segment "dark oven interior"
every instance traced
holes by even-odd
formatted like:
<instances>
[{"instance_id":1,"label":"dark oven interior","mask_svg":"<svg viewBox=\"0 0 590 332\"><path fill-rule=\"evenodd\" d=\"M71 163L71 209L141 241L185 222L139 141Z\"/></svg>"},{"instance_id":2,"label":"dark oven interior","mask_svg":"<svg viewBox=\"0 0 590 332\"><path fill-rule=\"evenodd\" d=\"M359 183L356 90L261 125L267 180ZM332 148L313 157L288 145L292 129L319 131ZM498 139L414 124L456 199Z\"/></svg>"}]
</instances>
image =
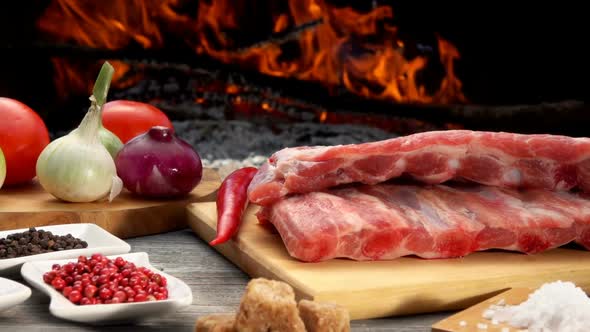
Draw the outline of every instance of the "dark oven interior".
<instances>
[{"instance_id":1,"label":"dark oven interior","mask_svg":"<svg viewBox=\"0 0 590 332\"><path fill-rule=\"evenodd\" d=\"M54 136L71 129L81 119L95 75L105 59L117 68L109 99L129 99L152 103L167 113L179 131L210 160L227 158L239 160L257 155L264 156L284 146L362 142L428 130L458 128L583 136L590 118L585 102L585 83L579 83L585 63L580 47L584 39L580 5L538 4L517 6L507 2L470 2L301 0L212 0L118 1L39 0L3 3L0 36L3 58L0 94L24 101L43 117Z\"/></svg>"}]
</instances>

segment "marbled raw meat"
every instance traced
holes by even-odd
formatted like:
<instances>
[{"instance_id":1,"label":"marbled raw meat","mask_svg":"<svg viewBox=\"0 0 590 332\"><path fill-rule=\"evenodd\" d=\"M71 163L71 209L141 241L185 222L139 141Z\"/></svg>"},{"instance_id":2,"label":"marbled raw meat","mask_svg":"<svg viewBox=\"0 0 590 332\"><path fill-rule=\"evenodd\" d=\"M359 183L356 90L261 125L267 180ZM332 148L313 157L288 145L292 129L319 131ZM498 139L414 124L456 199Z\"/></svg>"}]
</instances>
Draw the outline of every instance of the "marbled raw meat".
<instances>
[{"instance_id":1,"label":"marbled raw meat","mask_svg":"<svg viewBox=\"0 0 590 332\"><path fill-rule=\"evenodd\" d=\"M261 205L269 205L290 194L310 193L343 184L354 183L375 184L402 176L407 176L427 184L440 184L450 180L463 180L496 187L518 189L545 189L555 191L567 191L577 188L590 193L590 138L576 138L564 136L540 134L531 135L497 132L483 132L463 130L448 130L427 132L375 142L348 145L286 148L275 153L262 166L247 190L250 202Z\"/></svg>"},{"instance_id":2,"label":"marbled raw meat","mask_svg":"<svg viewBox=\"0 0 590 332\"><path fill-rule=\"evenodd\" d=\"M290 255L302 261L313 262L337 258L347 258L355 260L387 260L410 255L429 259L462 257L476 251L491 249L501 249L531 254L537 253L575 241L590 249L590 201L574 193L539 190L527 190L523 191L480 185L425 185L382 183L374 185L351 185L287 197L269 206L263 207L258 215L260 221L272 223L278 231Z\"/></svg>"}]
</instances>

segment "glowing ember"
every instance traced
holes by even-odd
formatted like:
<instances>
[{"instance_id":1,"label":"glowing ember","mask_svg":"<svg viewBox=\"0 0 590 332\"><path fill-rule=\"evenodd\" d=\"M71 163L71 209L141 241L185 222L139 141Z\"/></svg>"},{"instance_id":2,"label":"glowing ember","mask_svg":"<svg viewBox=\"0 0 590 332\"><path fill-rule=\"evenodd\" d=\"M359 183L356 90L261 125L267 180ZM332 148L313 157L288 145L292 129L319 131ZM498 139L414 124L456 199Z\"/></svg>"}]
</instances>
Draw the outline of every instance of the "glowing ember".
<instances>
[{"instance_id":1,"label":"glowing ember","mask_svg":"<svg viewBox=\"0 0 590 332\"><path fill-rule=\"evenodd\" d=\"M172 0L131 0L127 1L109 0L96 3L71 0L53 0L38 22L39 29L59 42L104 49L121 49L137 44L145 49L165 47L164 36L173 35L182 38L195 52L205 54L225 63L236 63L269 75L319 81L330 87L343 85L354 93L371 98L380 98L409 103L450 103L466 101L462 91L461 81L455 76L453 63L459 56L459 51L449 42L438 36L438 52L440 59L433 59L425 56L405 57L405 42L399 39L397 27L390 24L394 12L390 6L379 6L366 13L349 7L337 7L322 0L289 0L288 6L271 6L275 11L269 9L270 28L271 33L281 33L315 20L322 19L322 23L315 27L301 32L297 40L284 45L273 43L238 51L246 25L263 25L255 15L243 15L250 4L246 1L215 0L199 1L197 13L179 13L176 8L188 1ZM61 58L53 61L57 70L56 81L61 91L75 90L89 91L91 79L85 75L94 71L77 67ZM427 91L424 82L420 82L418 73L426 68L429 61L440 61L445 69L444 77L435 91ZM118 71L113 84L117 88L127 85L122 78L130 68L123 63L112 62ZM239 94L240 86L229 86L226 93Z\"/></svg>"},{"instance_id":2,"label":"glowing ember","mask_svg":"<svg viewBox=\"0 0 590 332\"><path fill-rule=\"evenodd\" d=\"M234 85L228 85L226 89L226 92L229 94L235 94L239 92L240 90L240 88L238 86Z\"/></svg>"},{"instance_id":3,"label":"glowing ember","mask_svg":"<svg viewBox=\"0 0 590 332\"><path fill-rule=\"evenodd\" d=\"M270 111L272 110L269 104L265 102L264 101L261 105L262 109L267 110L265 111Z\"/></svg>"}]
</instances>

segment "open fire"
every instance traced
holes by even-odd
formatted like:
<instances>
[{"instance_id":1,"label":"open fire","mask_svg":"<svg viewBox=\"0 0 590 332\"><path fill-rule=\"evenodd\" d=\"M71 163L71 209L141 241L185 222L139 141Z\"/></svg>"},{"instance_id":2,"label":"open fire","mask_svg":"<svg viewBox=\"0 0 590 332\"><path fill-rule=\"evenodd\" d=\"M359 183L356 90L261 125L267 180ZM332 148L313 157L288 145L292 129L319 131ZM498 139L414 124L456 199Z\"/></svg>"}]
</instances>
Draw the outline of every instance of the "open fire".
<instances>
[{"instance_id":1,"label":"open fire","mask_svg":"<svg viewBox=\"0 0 590 332\"><path fill-rule=\"evenodd\" d=\"M179 48L174 42L182 41L182 45L198 54L208 56L224 63L238 64L245 69L255 70L268 75L320 82L329 88L344 87L355 94L376 99L385 99L405 103L445 104L466 102L460 81L454 73L454 61L460 57L455 46L438 35L433 50L400 38L399 29L393 23L393 8L385 5L366 8L340 7L332 4L327 0L292 0L281 2L214 0L203 1L175 0L143 0L87 2L68 0L53 0L37 23L40 30L56 42L100 49L117 50L138 47L145 49ZM56 83L59 92L65 95L69 91L89 92L92 78L87 76L95 72L84 65L70 60L55 58L53 62L56 69ZM131 67L123 61L112 61L117 70L113 83L115 87L125 87L137 81L138 77L127 75ZM442 69L433 85L431 75L425 74L431 66ZM282 39L273 36L291 36Z\"/></svg>"}]
</instances>

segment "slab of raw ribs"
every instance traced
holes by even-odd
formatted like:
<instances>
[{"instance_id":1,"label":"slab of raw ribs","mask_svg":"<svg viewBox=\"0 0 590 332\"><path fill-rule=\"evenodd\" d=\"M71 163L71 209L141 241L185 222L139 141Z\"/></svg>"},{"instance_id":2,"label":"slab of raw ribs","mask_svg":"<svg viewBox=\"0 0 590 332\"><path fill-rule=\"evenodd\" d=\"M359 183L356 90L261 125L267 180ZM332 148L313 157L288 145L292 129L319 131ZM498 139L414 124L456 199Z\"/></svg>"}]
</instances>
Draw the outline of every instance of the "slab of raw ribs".
<instances>
[{"instance_id":1,"label":"slab of raw ribs","mask_svg":"<svg viewBox=\"0 0 590 332\"><path fill-rule=\"evenodd\" d=\"M461 130L420 133L382 141L360 144L320 147L307 147L287 148L274 153L262 167L249 186L248 195L251 202L262 205L272 204L288 194L312 192L342 184L353 183L375 184L402 176L407 176L428 184L437 184L460 179L491 186L520 189L568 190L577 188L590 193L590 138L577 138L553 135L531 135L496 132L481 132Z\"/></svg>"},{"instance_id":2,"label":"slab of raw ribs","mask_svg":"<svg viewBox=\"0 0 590 332\"><path fill-rule=\"evenodd\" d=\"M291 196L260 210L257 217L264 222L271 222L278 231L290 255L302 261L314 262L335 258L348 258L356 260L385 260L411 255L429 259L462 257L476 251L491 249L502 249L533 254L575 241L590 249L590 201L574 193L539 190L520 191L480 185L471 186L465 185L408 185L383 183L375 185L356 185Z\"/></svg>"},{"instance_id":3,"label":"slab of raw ribs","mask_svg":"<svg viewBox=\"0 0 590 332\"><path fill-rule=\"evenodd\" d=\"M473 252L490 249L501 249L533 254L575 241L590 250L590 139L550 135L532 135L451 130L422 133L371 143L325 147L301 147L284 149L275 153L259 170L248 189L249 201L263 206L258 215L259 220L272 223L278 231L290 255L302 261L313 262L336 258L348 258L356 260L383 260L412 255L428 259L461 257Z\"/></svg>"}]
</instances>

